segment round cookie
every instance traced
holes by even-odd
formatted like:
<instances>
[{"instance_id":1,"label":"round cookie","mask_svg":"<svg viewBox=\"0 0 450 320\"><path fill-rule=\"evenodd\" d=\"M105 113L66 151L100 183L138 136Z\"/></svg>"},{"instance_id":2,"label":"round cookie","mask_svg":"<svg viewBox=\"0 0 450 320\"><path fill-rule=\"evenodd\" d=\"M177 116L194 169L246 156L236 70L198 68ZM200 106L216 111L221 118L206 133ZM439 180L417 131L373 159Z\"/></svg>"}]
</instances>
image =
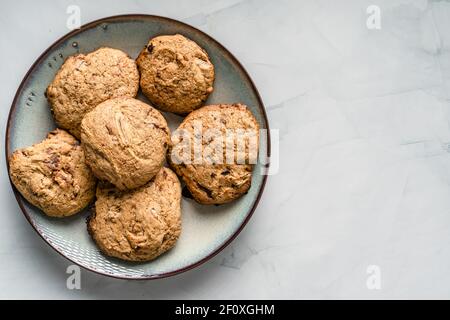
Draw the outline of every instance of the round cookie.
<instances>
[{"instance_id":1,"label":"round cookie","mask_svg":"<svg viewBox=\"0 0 450 320\"><path fill-rule=\"evenodd\" d=\"M150 101L157 107L162 110L179 114L186 114L200 107L213 90L214 74L214 67L205 51L194 42L181 35L180 34L160 36L151 39L141 52L137 59L137 63L141 76L140 85L143 92Z\"/></svg>"},{"instance_id":2,"label":"round cookie","mask_svg":"<svg viewBox=\"0 0 450 320\"><path fill-rule=\"evenodd\" d=\"M111 98L122 96L135 97L139 88L139 73L135 61L125 53L119 50L110 48L101 48L86 55L82 54L75 55L68 58L61 67L52 82L48 87L46 91L46 95L51 107L56 121L59 127L67 130L76 137L80 139L80 124L84 115L100 103Z\"/></svg>"},{"instance_id":3,"label":"round cookie","mask_svg":"<svg viewBox=\"0 0 450 320\"><path fill-rule=\"evenodd\" d=\"M64 130L56 129L48 134L46 139L35 145L15 151L9 159L9 171L12 182L20 193L32 204L38 207L49 216L60 217L73 215L88 205L90 201L94 198L95 192L96 179L89 168L85 163L85 158L83 150L78 141Z\"/></svg>"},{"instance_id":4,"label":"round cookie","mask_svg":"<svg viewBox=\"0 0 450 320\"><path fill-rule=\"evenodd\" d=\"M169 168L162 168L158 173L155 178L142 187L129 191L121 191L107 183L99 183L97 190L97 200L95 204L95 211L88 221L88 230L100 249L107 255L130 261L147 261L155 258L173 247L179 237L181 230L181 190L180 183L176 175Z\"/></svg>"},{"instance_id":5,"label":"round cookie","mask_svg":"<svg viewBox=\"0 0 450 320\"><path fill-rule=\"evenodd\" d=\"M136 188L143 185L153 178L163 165L170 140L170 133L166 121L160 112L147 104L133 98L121 97L108 100L100 104L83 118L81 126L81 140L86 156L86 160L96 176L100 179L109 181L121 190Z\"/></svg>"},{"instance_id":6,"label":"round cookie","mask_svg":"<svg viewBox=\"0 0 450 320\"><path fill-rule=\"evenodd\" d=\"M182 178L193 197L198 202L204 204L221 204L229 202L238 198L247 192L251 185L253 165L257 158L259 142L259 126L257 121L245 105L240 104L226 105L225 104L206 106L194 111L187 116L172 136L172 144L168 154L168 161L177 174ZM195 144L201 148L196 148Z\"/></svg>"}]
</instances>

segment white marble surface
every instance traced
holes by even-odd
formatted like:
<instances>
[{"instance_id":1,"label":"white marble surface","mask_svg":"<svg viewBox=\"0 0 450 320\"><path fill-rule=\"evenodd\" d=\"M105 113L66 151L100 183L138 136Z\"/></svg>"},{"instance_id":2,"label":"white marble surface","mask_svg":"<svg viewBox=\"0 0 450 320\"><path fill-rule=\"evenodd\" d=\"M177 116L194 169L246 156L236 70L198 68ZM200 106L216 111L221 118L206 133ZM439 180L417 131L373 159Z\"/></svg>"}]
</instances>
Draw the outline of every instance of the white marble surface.
<instances>
[{"instance_id":1,"label":"white marble surface","mask_svg":"<svg viewBox=\"0 0 450 320\"><path fill-rule=\"evenodd\" d=\"M66 283L68 261L58 255L37 236L21 213L14 199L5 170L5 158L1 156L0 279L0 298L151 298L326 298L450 298L450 102L450 2L380 0L360 1L238 1L109 1L13 1L3 2L0 14L0 62L2 149L9 106L22 77L41 52L66 32L67 5L80 5L82 24L105 16L127 13L145 13L167 16L192 24L213 36L237 56L252 76L266 104L271 127L280 130L280 171L269 178L264 195L252 220L232 245L206 264L192 271L165 280L136 282L117 280L82 271L81 290L67 290ZM378 5L381 10L381 30L369 30L366 26L368 5ZM369 290L366 284L368 265L378 265L381 271L381 290Z\"/></svg>"}]
</instances>

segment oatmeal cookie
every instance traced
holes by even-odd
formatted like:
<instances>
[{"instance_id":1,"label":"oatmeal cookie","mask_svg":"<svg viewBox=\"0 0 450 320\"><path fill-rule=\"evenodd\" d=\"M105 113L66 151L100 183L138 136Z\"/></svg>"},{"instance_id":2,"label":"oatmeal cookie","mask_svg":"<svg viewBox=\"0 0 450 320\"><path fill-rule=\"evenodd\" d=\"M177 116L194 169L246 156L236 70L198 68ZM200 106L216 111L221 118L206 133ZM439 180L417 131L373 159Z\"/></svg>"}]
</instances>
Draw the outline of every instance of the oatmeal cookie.
<instances>
[{"instance_id":1,"label":"oatmeal cookie","mask_svg":"<svg viewBox=\"0 0 450 320\"><path fill-rule=\"evenodd\" d=\"M181 35L171 35L159 36L150 40L146 47L142 50L137 60L138 67L141 75L140 85L143 92L146 96L155 106L161 110L181 114L186 114L200 107L213 90L214 74L214 67L205 51L194 42Z\"/></svg>"},{"instance_id":2,"label":"oatmeal cookie","mask_svg":"<svg viewBox=\"0 0 450 320\"><path fill-rule=\"evenodd\" d=\"M81 126L81 140L86 156L86 160L96 176L100 179L109 181L121 190L136 188L143 185L153 178L163 165L166 157L166 152L170 142L170 132L166 121L159 111L147 104L133 98L120 97L114 99L106 100L84 116Z\"/></svg>"},{"instance_id":3,"label":"oatmeal cookie","mask_svg":"<svg viewBox=\"0 0 450 320\"><path fill-rule=\"evenodd\" d=\"M135 97L139 87L139 73L135 61L125 53L119 50L110 48L101 48L86 55L80 54L69 57L61 67L53 80L46 90L46 95L58 126L69 131L76 137L80 139L80 124L84 115L100 103L111 98L122 96Z\"/></svg>"},{"instance_id":4,"label":"oatmeal cookie","mask_svg":"<svg viewBox=\"0 0 450 320\"><path fill-rule=\"evenodd\" d=\"M238 198L247 192L251 185L252 169L257 157L259 142L259 126L257 120L244 104L225 105L206 106L194 111L187 116L172 136L172 145L168 155L168 162L185 183L188 189L196 201L203 204L221 204L229 202ZM195 143L202 146L196 150L202 150L200 154L196 153Z\"/></svg>"},{"instance_id":5,"label":"oatmeal cookie","mask_svg":"<svg viewBox=\"0 0 450 320\"><path fill-rule=\"evenodd\" d=\"M107 255L130 261L147 261L155 258L173 247L179 237L181 230L181 190L179 181L176 175L168 168L162 168L158 173L155 178L142 187L129 191L121 191L108 183L100 182L97 191L97 200L95 204L95 211L88 221L88 230L101 251Z\"/></svg>"},{"instance_id":6,"label":"oatmeal cookie","mask_svg":"<svg viewBox=\"0 0 450 320\"><path fill-rule=\"evenodd\" d=\"M9 170L11 179L16 188L28 202L36 206L49 216L60 217L69 216L78 212L88 205L90 201L94 198L95 192L96 179L89 168L85 163L85 157L84 152L77 140L64 130L56 129L48 134L46 139L41 142L30 147L17 150L12 154L9 160Z\"/></svg>"}]
</instances>

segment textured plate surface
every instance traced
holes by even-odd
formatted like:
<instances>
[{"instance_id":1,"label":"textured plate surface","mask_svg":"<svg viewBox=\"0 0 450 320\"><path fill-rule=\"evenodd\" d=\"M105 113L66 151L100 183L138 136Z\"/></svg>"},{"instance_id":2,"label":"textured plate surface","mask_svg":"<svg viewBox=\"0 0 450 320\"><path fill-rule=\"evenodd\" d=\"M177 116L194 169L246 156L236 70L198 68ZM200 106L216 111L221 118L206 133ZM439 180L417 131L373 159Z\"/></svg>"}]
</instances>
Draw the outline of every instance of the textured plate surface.
<instances>
[{"instance_id":1,"label":"textured plate surface","mask_svg":"<svg viewBox=\"0 0 450 320\"><path fill-rule=\"evenodd\" d=\"M41 55L26 75L17 92L11 108L6 135L6 156L16 149L34 144L42 140L55 126L44 92L57 71L67 57L77 53L86 53L103 46L118 48L128 53L133 58L135 58L151 36L180 33L194 40L207 51L216 69L215 89L206 104L241 102L248 105L263 129L269 129L263 105L257 91L248 75L236 59L221 45L201 31L177 21L161 17L142 15L126 15L101 19L88 24L70 33L59 40ZM49 218L22 198L20 194L14 189L18 203L28 220L47 243L68 259L92 271L119 278L136 279L151 279L169 276L188 270L206 261L230 243L244 226L252 214L262 193L266 177L263 173L267 169L259 162L255 167L251 189L244 197L230 204L218 206L203 206L183 197L182 204L182 233L176 247L154 261L143 263L129 263L102 255L97 248L86 231L86 217L90 214L86 211L69 218L61 219ZM260 155L269 155L270 151L268 134L261 137ZM176 128L183 118L174 115L163 113L172 129ZM146 99L139 95L141 101Z\"/></svg>"}]
</instances>

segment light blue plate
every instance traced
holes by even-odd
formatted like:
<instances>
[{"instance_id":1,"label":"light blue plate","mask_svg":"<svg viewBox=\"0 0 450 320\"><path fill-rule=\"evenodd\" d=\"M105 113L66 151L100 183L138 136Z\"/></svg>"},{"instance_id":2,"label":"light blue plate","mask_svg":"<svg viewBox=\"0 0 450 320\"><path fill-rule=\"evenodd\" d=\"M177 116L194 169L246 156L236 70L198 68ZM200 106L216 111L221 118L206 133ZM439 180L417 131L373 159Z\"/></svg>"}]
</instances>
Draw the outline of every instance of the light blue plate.
<instances>
[{"instance_id":1,"label":"light blue plate","mask_svg":"<svg viewBox=\"0 0 450 320\"><path fill-rule=\"evenodd\" d=\"M249 106L259 123L262 129L269 129L263 104L255 87L248 75L238 61L222 46L206 34L192 27L177 21L166 18L146 15L126 15L106 18L92 22L64 36L43 53L27 73L17 92L11 108L6 135L6 154L8 158L12 151L41 141L55 125L44 94L46 88L59 68L67 57L80 52L86 53L103 46L121 49L134 58L148 41L152 37L163 34L182 34L195 41L208 52L216 71L215 90L205 104L241 102ZM110 276L129 279L152 279L170 276L193 268L211 258L231 242L245 225L255 209L264 187L267 169L261 162L255 166L252 185L247 195L230 204L218 206L208 206L200 205L189 199L182 199L182 235L174 248L154 261L143 263L131 263L107 257L100 253L86 230L86 217L90 214L87 210L70 218L58 219L48 217L24 200L20 194L14 189L18 203L29 222L48 244L61 254L73 262L91 271ZM261 136L260 155L269 156L270 150L270 142L268 133ZM164 114L172 129L177 127L183 118L169 114Z\"/></svg>"}]
</instances>

